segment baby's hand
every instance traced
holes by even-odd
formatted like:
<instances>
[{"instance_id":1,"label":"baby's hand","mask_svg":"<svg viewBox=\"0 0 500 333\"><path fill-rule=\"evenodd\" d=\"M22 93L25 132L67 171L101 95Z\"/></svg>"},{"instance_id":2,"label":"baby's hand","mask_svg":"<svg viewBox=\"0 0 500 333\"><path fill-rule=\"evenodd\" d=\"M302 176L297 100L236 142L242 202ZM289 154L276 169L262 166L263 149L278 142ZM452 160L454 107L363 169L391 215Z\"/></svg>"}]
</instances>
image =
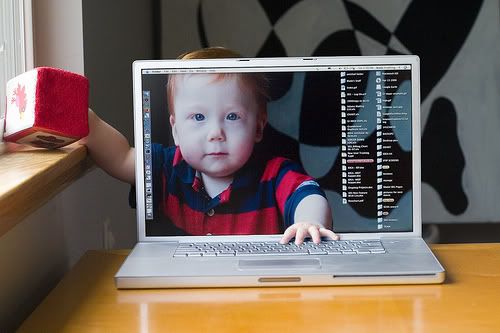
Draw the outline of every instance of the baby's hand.
<instances>
[{"instance_id":1,"label":"baby's hand","mask_svg":"<svg viewBox=\"0 0 500 333\"><path fill-rule=\"evenodd\" d=\"M299 245L303 243L305 237L310 236L315 244L319 244L321 241L321 237L328 237L334 240L338 240L340 238L333 231L329 230L322 225L310 223L300 222L301 223L296 223L286 229L282 238L279 243L283 244L288 243L295 236L295 244Z\"/></svg>"}]
</instances>

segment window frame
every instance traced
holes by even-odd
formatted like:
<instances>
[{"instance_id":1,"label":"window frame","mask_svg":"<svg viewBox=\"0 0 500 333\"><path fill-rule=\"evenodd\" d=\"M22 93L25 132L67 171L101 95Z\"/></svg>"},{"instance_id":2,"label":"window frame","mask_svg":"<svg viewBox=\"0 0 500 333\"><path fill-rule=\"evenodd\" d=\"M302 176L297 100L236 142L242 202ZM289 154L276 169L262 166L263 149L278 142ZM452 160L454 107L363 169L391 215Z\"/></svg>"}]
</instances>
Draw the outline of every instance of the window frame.
<instances>
[{"instance_id":1,"label":"window frame","mask_svg":"<svg viewBox=\"0 0 500 333\"><path fill-rule=\"evenodd\" d=\"M0 142L3 135L4 120L7 98L5 95L5 88L8 80L26 71L34 68L33 33L32 6L32 0L2 0L0 3Z\"/></svg>"}]
</instances>

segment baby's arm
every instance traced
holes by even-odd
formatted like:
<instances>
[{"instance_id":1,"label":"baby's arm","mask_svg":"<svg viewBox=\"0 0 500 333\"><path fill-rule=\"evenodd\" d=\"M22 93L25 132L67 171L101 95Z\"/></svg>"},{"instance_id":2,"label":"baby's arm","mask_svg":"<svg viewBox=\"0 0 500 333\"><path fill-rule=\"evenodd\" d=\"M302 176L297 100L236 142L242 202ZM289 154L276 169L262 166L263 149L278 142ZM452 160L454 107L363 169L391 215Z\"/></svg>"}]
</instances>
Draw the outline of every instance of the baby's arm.
<instances>
[{"instance_id":1,"label":"baby's arm","mask_svg":"<svg viewBox=\"0 0 500 333\"><path fill-rule=\"evenodd\" d=\"M327 200L322 196L318 194L312 194L303 198L299 203L295 211L294 218L294 224L288 227L279 243L288 243L295 236L295 244L301 244L305 237L309 236L312 238L314 243L320 243L321 239L320 237L328 237L336 240L340 238L331 230L331 211Z\"/></svg>"},{"instance_id":2,"label":"baby's arm","mask_svg":"<svg viewBox=\"0 0 500 333\"><path fill-rule=\"evenodd\" d=\"M119 132L96 115L93 111L89 109L89 135L79 142L87 146L90 156L100 168L110 175L116 178L131 184L135 184L135 149L130 146L126 138Z\"/></svg>"}]
</instances>

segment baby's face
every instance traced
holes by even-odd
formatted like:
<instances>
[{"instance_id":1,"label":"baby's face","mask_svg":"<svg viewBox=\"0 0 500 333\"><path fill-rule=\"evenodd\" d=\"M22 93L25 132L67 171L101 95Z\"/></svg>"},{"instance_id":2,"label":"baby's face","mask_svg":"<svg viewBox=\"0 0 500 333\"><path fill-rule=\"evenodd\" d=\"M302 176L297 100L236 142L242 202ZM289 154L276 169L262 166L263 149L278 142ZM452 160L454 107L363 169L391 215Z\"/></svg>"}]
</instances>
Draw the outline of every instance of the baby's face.
<instances>
[{"instance_id":1,"label":"baby's face","mask_svg":"<svg viewBox=\"0 0 500 333\"><path fill-rule=\"evenodd\" d=\"M196 74L183 76L177 79L173 102L175 117L170 117L175 144L178 145L186 162L196 169L210 177L230 177L247 162L252 152L255 142L261 141L265 118L259 114L255 96L241 86L235 76L215 81L215 75Z\"/></svg>"}]
</instances>

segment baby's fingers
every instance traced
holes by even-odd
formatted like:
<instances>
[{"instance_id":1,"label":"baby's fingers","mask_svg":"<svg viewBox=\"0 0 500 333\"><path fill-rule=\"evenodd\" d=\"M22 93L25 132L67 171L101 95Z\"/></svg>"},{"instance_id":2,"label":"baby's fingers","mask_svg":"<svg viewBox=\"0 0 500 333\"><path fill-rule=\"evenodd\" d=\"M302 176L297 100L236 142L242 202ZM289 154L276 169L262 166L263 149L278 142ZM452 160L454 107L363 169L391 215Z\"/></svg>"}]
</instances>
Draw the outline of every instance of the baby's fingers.
<instances>
[{"instance_id":1,"label":"baby's fingers","mask_svg":"<svg viewBox=\"0 0 500 333\"><path fill-rule=\"evenodd\" d=\"M323 227L322 226L319 230L320 235L323 237L327 237L333 240L338 240L341 238L332 231Z\"/></svg>"},{"instance_id":2,"label":"baby's fingers","mask_svg":"<svg viewBox=\"0 0 500 333\"><path fill-rule=\"evenodd\" d=\"M298 226L295 236L295 244L297 245L301 245L308 234L308 229L303 226L299 227Z\"/></svg>"},{"instance_id":3,"label":"baby's fingers","mask_svg":"<svg viewBox=\"0 0 500 333\"><path fill-rule=\"evenodd\" d=\"M287 243L295 236L297 227L293 226L285 230L285 231L281 240L280 239L280 244L285 244Z\"/></svg>"},{"instance_id":4,"label":"baby's fingers","mask_svg":"<svg viewBox=\"0 0 500 333\"><path fill-rule=\"evenodd\" d=\"M319 228L317 225L313 225L308 228L308 232L312 239L315 244L319 244L321 241L321 237L320 233Z\"/></svg>"}]
</instances>

